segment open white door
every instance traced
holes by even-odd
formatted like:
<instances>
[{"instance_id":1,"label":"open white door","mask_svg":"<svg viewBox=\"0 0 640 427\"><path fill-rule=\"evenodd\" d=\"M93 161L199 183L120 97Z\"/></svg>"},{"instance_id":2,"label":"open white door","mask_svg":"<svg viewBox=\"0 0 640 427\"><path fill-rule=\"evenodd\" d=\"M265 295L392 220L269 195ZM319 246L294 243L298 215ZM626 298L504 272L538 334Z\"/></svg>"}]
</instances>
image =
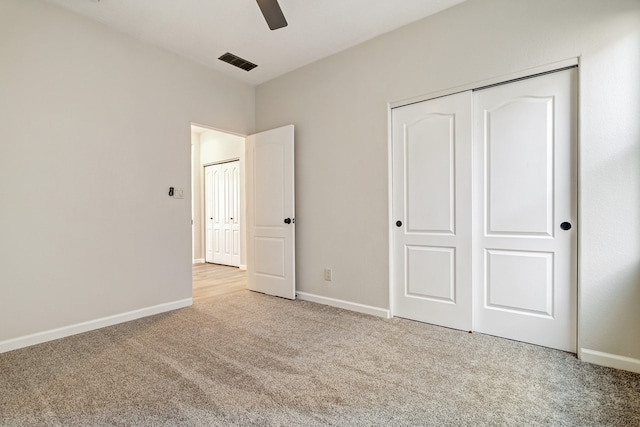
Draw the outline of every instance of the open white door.
<instances>
[{"instance_id":1,"label":"open white door","mask_svg":"<svg viewBox=\"0 0 640 427\"><path fill-rule=\"evenodd\" d=\"M246 141L247 177L247 242L248 289L255 291L295 300L295 230L294 175L294 125L288 125L283 127L248 136Z\"/></svg>"}]
</instances>

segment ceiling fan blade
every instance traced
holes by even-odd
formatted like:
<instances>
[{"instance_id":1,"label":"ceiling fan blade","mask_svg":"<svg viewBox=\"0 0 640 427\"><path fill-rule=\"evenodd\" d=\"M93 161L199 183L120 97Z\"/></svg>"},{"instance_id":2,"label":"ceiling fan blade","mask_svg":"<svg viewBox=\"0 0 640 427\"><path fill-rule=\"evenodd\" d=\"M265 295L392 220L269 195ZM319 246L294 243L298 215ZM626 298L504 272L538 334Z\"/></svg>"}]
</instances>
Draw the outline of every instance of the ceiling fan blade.
<instances>
[{"instance_id":1,"label":"ceiling fan blade","mask_svg":"<svg viewBox=\"0 0 640 427\"><path fill-rule=\"evenodd\" d=\"M275 30L281 28L286 27L288 24L280 7L277 0L256 0L265 19L268 25L271 30Z\"/></svg>"}]
</instances>

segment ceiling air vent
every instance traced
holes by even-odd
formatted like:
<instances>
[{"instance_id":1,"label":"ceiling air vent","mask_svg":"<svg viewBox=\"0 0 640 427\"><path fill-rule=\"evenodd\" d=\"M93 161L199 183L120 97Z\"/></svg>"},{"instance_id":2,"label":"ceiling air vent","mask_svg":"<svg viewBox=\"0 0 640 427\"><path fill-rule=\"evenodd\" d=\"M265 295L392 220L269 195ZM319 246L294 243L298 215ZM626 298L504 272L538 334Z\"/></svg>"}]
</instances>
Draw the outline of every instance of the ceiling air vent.
<instances>
[{"instance_id":1,"label":"ceiling air vent","mask_svg":"<svg viewBox=\"0 0 640 427\"><path fill-rule=\"evenodd\" d=\"M247 71L254 69L257 65L235 55L228 52L217 58L232 65Z\"/></svg>"}]
</instances>

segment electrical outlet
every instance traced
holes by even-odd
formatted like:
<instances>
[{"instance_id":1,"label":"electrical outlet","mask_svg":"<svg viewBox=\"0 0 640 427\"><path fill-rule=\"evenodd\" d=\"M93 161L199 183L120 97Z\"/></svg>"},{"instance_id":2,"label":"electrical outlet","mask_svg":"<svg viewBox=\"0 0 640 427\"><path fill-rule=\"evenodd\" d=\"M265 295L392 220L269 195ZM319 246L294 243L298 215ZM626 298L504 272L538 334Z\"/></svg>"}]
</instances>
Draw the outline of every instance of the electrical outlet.
<instances>
[{"instance_id":1,"label":"electrical outlet","mask_svg":"<svg viewBox=\"0 0 640 427\"><path fill-rule=\"evenodd\" d=\"M324 271L324 280L327 281L332 281L332 270L328 268L327 267Z\"/></svg>"},{"instance_id":2,"label":"electrical outlet","mask_svg":"<svg viewBox=\"0 0 640 427\"><path fill-rule=\"evenodd\" d=\"M180 188L176 188L174 192L174 193L173 197L177 199L183 199L184 197L184 190Z\"/></svg>"}]
</instances>

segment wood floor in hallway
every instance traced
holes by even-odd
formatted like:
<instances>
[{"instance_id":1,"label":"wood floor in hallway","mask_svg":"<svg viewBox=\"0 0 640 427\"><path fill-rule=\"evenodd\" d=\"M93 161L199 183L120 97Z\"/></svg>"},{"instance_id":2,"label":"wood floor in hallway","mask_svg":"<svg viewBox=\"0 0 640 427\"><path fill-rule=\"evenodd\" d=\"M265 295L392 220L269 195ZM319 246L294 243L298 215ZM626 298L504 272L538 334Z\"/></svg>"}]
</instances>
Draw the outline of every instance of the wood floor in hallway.
<instances>
[{"instance_id":1,"label":"wood floor in hallway","mask_svg":"<svg viewBox=\"0 0 640 427\"><path fill-rule=\"evenodd\" d=\"M193 264L193 302L241 290L246 289L247 281L246 271L235 267L207 263L203 264Z\"/></svg>"}]
</instances>

